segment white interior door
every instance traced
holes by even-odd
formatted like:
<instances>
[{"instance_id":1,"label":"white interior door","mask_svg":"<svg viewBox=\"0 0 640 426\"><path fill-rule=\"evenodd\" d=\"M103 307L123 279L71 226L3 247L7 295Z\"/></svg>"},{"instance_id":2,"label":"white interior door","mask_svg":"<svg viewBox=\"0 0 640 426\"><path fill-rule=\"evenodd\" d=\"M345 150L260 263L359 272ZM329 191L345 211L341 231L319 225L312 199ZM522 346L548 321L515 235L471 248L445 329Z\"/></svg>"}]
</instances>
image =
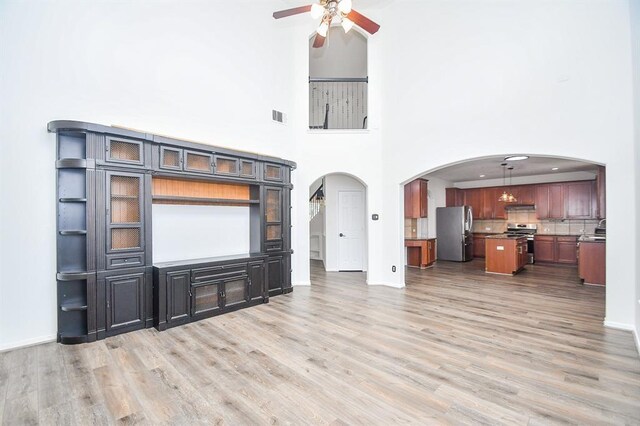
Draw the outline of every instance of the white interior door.
<instances>
[{"instance_id":1,"label":"white interior door","mask_svg":"<svg viewBox=\"0 0 640 426\"><path fill-rule=\"evenodd\" d=\"M338 191L338 269L342 271L362 271L364 263L365 232L364 213L364 191Z\"/></svg>"}]
</instances>

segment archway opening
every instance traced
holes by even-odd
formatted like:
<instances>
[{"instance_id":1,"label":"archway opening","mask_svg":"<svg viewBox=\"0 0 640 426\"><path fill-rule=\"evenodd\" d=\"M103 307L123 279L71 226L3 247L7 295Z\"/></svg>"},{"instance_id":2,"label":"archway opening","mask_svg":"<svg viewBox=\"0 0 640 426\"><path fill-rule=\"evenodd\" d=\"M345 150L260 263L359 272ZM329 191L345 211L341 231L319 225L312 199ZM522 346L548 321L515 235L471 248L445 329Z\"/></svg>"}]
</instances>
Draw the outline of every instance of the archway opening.
<instances>
[{"instance_id":1,"label":"archway opening","mask_svg":"<svg viewBox=\"0 0 640 426\"><path fill-rule=\"evenodd\" d=\"M405 215L403 223L405 242L404 252L408 286L415 279L428 277L430 268L451 272L454 279L475 276L480 290L482 280L494 281L503 279L498 274L517 284L525 279L531 282L553 282L555 287L580 289L587 285L600 286L600 294L604 303L606 225L606 169L604 165L573 158L533 155L522 155L522 160L507 154L465 160L435 168L403 182ZM422 245L428 250L427 241L432 244L434 252L424 255Z\"/></svg>"},{"instance_id":2,"label":"archway opening","mask_svg":"<svg viewBox=\"0 0 640 426\"><path fill-rule=\"evenodd\" d=\"M312 268L320 268L325 271L332 272L366 272L368 264L367 247L366 204L367 190L366 186L360 179L345 173L331 173L316 179L309 187L309 252Z\"/></svg>"}]
</instances>

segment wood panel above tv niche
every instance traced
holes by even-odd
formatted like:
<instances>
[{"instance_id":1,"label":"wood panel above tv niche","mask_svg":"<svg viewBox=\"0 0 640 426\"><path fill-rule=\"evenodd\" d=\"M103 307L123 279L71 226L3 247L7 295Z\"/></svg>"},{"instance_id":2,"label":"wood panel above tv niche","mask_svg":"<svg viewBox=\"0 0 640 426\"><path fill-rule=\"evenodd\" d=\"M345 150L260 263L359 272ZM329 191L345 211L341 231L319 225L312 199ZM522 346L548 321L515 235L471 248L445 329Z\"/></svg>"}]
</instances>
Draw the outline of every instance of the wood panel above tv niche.
<instances>
[{"instance_id":1,"label":"wood panel above tv niche","mask_svg":"<svg viewBox=\"0 0 640 426\"><path fill-rule=\"evenodd\" d=\"M157 312L154 291L153 261L152 216L153 204L236 206L246 206L249 211L249 252L242 259L250 259L246 271L228 282L206 284L175 279L164 282L166 302L161 305L177 306L189 299L189 306L198 308L205 298L220 300L220 309L207 305L207 316L227 312L232 304L234 309L267 302L269 297L291 291L291 261L290 176L296 165L293 161L270 156L208 145L134 130L76 121L51 121L47 129L57 135L57 255L58 341L65 343L88 342L114 335L172 321L171 312ZM224 271L235 268L239 260L236 252L216 259L214 267ZM193 270L202 260L180 260L185 270ZM196 309L190 318L206 316Z\"/></svg>"}]
</instances>

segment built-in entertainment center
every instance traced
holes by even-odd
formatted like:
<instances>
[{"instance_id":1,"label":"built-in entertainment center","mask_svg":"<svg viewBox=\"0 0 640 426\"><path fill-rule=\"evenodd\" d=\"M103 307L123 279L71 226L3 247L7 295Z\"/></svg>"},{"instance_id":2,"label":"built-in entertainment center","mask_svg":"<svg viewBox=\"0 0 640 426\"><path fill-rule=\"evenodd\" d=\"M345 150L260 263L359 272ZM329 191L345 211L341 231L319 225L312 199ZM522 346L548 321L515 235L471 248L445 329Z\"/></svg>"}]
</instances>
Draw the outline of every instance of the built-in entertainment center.
<instances>
[{"instance_id":1,"label":"built-in entertainment center","mask_svg":"<svg viewBox=\"0 0 640 426\"><path fill-rule=\"evenodd\" d=\"M291 292L291 268L290 175L296 163L284 159L218 147L122 128L77 121L51 121L47 129L57 135L57 269L58 342L68 344L89 342L122 333L154 326L160 330L269 301L269 297Z\"/></svg>"}]
</instances>

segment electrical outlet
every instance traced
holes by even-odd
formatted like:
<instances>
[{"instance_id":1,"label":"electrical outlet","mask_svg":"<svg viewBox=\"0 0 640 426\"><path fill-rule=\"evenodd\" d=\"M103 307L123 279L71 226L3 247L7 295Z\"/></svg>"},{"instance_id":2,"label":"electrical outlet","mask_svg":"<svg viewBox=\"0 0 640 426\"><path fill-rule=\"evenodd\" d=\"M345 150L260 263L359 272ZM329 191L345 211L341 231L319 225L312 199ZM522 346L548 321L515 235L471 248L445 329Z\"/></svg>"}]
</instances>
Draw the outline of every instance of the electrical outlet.
<instances>
[{"instance_id":1,"label":"electrical outlet","mask_svg":"<svg viewBox=\"0 0 640 426\"><path fill-rule=\"evenodd\" d=\"M491 231L491 227L485 227L485 231Z\"/></svg>"},{"instance_id":2,"label":"electrical outlet","mask_svg":"<svg viewBox=\"0 0 640 426\"><path fill-rule=\"evenodd\" d=\"M394 264L392 267L392 272L396 273L394 272L396 272L396 267Z\"/></svg>"}]
</instances>

